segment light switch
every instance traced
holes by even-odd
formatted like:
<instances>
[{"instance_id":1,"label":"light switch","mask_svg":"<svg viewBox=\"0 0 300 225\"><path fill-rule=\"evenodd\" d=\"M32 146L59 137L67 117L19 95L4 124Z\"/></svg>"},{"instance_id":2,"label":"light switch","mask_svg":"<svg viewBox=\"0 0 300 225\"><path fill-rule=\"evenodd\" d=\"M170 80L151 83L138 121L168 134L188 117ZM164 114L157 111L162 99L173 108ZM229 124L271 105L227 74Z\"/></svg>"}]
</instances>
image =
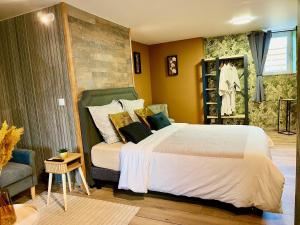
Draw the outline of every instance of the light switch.
<instances>
[{"instance_id":1,"label":"light switch","mask_svg":"<svg viewBox=\"0 0 300 225\"><path fill-rule=\"evenodd\" d=\"M60 98L59 100L58 98L58 102L59 106L65 106L65 99L64 98Z\"/></svg>"}]
</instances>

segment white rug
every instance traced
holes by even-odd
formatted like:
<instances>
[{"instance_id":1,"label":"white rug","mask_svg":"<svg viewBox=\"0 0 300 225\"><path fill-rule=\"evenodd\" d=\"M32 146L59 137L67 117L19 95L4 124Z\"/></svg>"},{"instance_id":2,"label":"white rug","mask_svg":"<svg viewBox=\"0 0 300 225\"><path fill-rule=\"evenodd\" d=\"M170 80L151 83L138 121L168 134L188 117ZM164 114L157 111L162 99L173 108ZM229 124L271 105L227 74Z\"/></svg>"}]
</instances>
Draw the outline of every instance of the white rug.
<instances>
[{"instance_id":1,"label":"white rug","mask_svg":"<svg viewBox=\"0 0 300 225\"><path fill-rule=\"evenodd\" d=\"M49 207L46 206L47 194L45 191L41 195L37 196L35 200L31 200L25 203L36 207L38 211L38 220L36 224L41 225L58 225L62 224L67 225L127 225L137 213L140 207L136 207L122 204L113 203L105 201L93 199L85 197L80 197L69 195L67 197L67 202L68 208L66 212L64 211L63 204L63 195L58 193L51 193L51 197Z\"/></svg>"}]
</instances>

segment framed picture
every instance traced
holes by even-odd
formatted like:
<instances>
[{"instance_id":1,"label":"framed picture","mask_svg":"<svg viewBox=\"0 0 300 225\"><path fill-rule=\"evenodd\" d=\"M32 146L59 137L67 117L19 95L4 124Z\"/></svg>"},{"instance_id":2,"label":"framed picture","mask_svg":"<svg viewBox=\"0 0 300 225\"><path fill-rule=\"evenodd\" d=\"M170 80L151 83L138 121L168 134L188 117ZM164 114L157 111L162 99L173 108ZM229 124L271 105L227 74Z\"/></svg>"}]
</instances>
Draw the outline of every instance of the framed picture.
<instances>
[{"instance_id":1,"label":"framed picture","mask_svg":"<svg viewBox=\"0 0 300 225\"><path fill-rule=\"evenodd\" d=\"M141 74L141 57L139 52L133 52L134 66L134 70L135 74Z\"/></svg>"},{"instance_id":2,"label":"framed picture","mask_svg":"<svg viewBox=\"0 0 300 225\"><path fill-rule=\"evenodd\" d=\"M170 55L172 56L167 56L167 60L168 74L170 76L174 76L178 75L178 62L177 55Z\"/></svg>"}]
</instances>

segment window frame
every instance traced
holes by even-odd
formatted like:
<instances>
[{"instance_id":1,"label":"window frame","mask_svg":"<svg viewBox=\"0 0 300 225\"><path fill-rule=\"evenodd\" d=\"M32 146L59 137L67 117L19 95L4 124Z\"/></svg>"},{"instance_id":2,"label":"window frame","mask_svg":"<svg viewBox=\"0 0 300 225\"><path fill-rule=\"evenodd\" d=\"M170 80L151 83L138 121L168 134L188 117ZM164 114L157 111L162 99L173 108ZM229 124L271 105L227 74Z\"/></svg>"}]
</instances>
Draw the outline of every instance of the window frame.
<instances>
[{"instance_id":1,"label":"window frame","mask_svg":"<svg viewBox=\"0 0 300 225\"><path fill-rule=\"evenodd\" d=\"M263 76L282 75L287 75L296 74L296 51L295 51L297 46L296 45L296 31L284 31L282 32L276 32L272 33L272 38L275 37L280 37L287 36L287 67L288 67L286 71L273 71L263 72Z\"/></svg>"}]
</instances>

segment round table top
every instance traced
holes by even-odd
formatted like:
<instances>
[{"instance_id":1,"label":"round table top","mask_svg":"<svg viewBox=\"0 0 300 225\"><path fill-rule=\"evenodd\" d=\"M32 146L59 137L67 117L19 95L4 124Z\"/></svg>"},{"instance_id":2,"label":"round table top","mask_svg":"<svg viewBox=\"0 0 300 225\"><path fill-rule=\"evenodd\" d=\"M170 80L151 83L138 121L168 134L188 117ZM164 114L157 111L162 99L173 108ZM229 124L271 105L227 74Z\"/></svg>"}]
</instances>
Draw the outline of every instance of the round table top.
<instances>
[{"instance_id":1,"label":"round table top","mask_svg":"<svg viewBox=\"0 0 300 225\"><path fill-rule=\"evenodd\" d=\"M33 206L25 204L14 204L14 207L17 219L16 223L13 225L32 225L36 223L38 218L38 213L37 209Z\"/></svg>"},{"instance_id":2,"label":"round table top","mask_svg":"<svg viewBox=\"0 0 300 225\"><path fill-rule=\"evenodd\" d=\"M279 100L286 101L296 101L296 99L286 98L282 99Z\"/></svg>"}]
</instances>

